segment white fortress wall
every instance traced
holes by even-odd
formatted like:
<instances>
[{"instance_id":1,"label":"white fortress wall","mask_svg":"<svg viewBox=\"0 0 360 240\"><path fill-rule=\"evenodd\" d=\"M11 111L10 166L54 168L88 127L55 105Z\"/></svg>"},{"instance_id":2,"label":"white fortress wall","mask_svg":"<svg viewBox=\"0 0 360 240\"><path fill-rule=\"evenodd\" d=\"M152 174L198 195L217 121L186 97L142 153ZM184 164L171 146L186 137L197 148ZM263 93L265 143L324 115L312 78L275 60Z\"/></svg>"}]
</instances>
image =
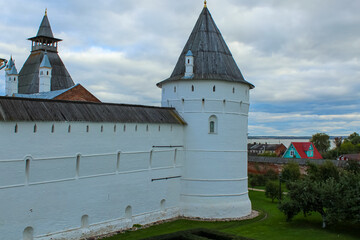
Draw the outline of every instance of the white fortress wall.
<instances>
[{"instance_id":1,"label":"white fortress wall","mask_svg":"<svg viewBox=\"0 0 360 240\"><path fill-rule=\"evenodd\" d=\"M81 235L88 236L130 227L134 224L143 224L179 216L180 184L184 154L183 126L175 124L143 124L64 122L2 122L0 126L0 142L1 146L0 157L0 230L3 239L26 239L27 235L33 235L35 239L50 239L50 233L53 239L78 239Z\"/></svg>"}]
</instances>

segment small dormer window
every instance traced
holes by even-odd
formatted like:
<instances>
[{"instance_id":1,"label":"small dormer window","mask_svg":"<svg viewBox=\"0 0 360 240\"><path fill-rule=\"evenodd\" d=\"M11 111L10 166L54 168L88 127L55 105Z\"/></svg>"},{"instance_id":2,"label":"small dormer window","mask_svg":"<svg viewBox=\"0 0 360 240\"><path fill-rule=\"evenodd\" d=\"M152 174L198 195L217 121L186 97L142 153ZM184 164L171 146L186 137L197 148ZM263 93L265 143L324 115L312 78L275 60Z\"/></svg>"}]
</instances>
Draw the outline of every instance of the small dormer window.
<instances>
[{"instance_id":1,"label":"small dormer window","mask_svg":"<svg viewBox=\"0 0 360 240\"><path fill-rule=\"evenodd\" d=\"M190 64L190 59L187 60L188 64Z\"/></svg>"}]
</instances>

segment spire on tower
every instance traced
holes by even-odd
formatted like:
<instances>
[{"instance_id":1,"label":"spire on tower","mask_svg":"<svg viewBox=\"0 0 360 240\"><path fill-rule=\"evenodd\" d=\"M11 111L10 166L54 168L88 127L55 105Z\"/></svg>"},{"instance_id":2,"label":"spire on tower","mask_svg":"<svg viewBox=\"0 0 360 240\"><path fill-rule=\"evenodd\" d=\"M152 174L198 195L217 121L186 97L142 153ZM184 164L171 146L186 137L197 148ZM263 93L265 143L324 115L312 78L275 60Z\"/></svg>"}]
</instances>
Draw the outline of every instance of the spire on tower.
<instances>
[{"instance_id":1,"label":"spire on tower","mask_svg":"<svg viewBox=\"0 0 360 240\"><path fill-rule=\"evenodd\" d=\"M14 61L12 57L12 56L11 54L10 60L8 62L5 70L9 71L9 69L10 71L15 64Z\"/></svg>"},{"instance_id":2,"label":"spire on tower","mask_svg":"<svg viewBox=\"0 0 360 240\"><path fill-rule=\"evenodd\" d=\"M45 10L45 16L47 16L47 7Z\"/></svg>"},{"instance_id":3,"label":"spire on tower","mask_svg":"<svg viewBox=\"0 0 360 240\"><path fill-rule=\"evenodd\" d=\"M190 49L194 57L193 62L193 74L192 79L197 80L220 80L234 82L238 82L250 85L250 89L255 87L253 85L245 80L232 55L227 45L215 23L210 13L209 9L206 6L202 11L184 48L180 55L173 72L170 77L157 84L157 86L161 87L163 83L171 81L177 81L181 79L185 76L187 67L184 63L187 57L186 55ZM205 5L208 1L204 1Z\"/></svg>"},{"instance_id":4,"label":"spire on tower","mask_svg":"<svg viewBox=\"0 0 360 240\"><path fill-rule=\"evenodd\" d=\"M47 54L47 51L45 51L44 56L40 65L40 68L44 68L42 67L48 68L52 68L52 67Z\"/></svg>"}]
</instances>

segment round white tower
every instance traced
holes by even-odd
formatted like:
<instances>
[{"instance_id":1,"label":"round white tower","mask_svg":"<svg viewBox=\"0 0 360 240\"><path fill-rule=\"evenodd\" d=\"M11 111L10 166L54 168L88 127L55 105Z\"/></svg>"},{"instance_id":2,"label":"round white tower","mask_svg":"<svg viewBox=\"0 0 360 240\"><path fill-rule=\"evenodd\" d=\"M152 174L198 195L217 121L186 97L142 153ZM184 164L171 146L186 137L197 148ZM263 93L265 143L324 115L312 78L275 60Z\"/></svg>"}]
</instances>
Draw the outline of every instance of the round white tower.
<instances>
[{"instance_id":1,"label":"round white tower","mask_svg":"<svg viewBox=\"0 0 360 240\"><path fill-rule=\"evenodd\" d=\"M249 98L249 90L255 86L245 81L211 16L206 6L202 12L170 78L157 84L162 88L162 107L175 107L180 114L188 124L185 129L185 148L186 152L182 180L181 204L182 214L187 217L196 217L217 219L232 218L238 218L250 214L251 210L251 203L248 196L247 173L247 141ZM190 65L189 56L192 63L192 72L188 70Z\"/></svg>"}]
</instances>

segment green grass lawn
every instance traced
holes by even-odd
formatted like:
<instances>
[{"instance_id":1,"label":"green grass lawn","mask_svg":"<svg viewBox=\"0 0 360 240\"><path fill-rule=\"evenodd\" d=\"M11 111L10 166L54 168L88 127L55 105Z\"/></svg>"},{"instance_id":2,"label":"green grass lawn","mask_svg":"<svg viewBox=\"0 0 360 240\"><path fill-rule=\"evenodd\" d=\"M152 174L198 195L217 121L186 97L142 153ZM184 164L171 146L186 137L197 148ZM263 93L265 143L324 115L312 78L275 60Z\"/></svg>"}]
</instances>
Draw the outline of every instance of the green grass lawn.
<instances>
[{"instance_id":1,"label":"green grass lawn","mask_svg":"<svg viewBox=\"0 0 360 240\"><path fill-rule=\"evenodd\" d=\"M264 192L258 192L250 191L250 196L254 209L262 211L261 215L255 219L243 221L221 222L206 222L183 220L179 220L132 232L129 232L108 238L106 240L135 240L189 229L200 228L208 228L231 234L242 236L259 240L297 239L302 240L327 240L338 239L345 240L360 239L360 224L356 225L346 225L328 226L326 230L321 228L321 218L319 214L314 214L305 218L300 214L290 223L285 221L285 217L277 208L277 203L271 203L271 199L266 199Z\"/></svg>"}]
</instances>

